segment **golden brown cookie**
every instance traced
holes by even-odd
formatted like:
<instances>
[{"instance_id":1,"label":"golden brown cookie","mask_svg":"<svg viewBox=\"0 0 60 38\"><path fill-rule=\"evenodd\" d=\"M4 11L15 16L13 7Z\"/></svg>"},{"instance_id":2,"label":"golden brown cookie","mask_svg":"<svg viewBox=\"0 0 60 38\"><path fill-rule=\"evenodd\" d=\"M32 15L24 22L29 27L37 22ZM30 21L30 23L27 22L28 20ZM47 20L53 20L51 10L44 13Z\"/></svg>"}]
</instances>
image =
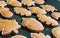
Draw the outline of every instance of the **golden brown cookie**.
<instances>
[{"instance_id":1,"label":"golden brown cookie","mask_svg":"<svg viewBox=\"0 0 60 38\"><path fill-rule=\"evenodd\" d=\"M44 4L46 2L43 0L34 0L36 4Z\"/></svg>"},{"instance_id":2,"label":"golden brown cookie","mask_svg":"<svg viewBox=\"0 0 60 38\"><path fill-rule=\"evenodd\" d=\"M29 6L34 5L36 4L33 3L36 3L32 0L22 0L22 4Z\"/></svg>"},{"instance_id":3,"label":"golden brown cookie","mask_svg":"<svg viewBox=\"0 0 60 38\"><path fill-rule=\"evenodd\" d=\"M6 1L0 1L0 7L2 7L2 8L7 5L5 2Z\"/></svg>"},{"instance_id":4,"label":"golden brown cookie","mask_svg":"<svg viewBox=\"0 0 60 38\"><path fill-rule=\"evenodd\" d=\"M39 32L43 30L44 28L42 24L40 22L33 18L23 18L22 24L25 28L26 27L31 31L35 32Z\"/></svg>"},{"instance_id":5,"label":"golden brown cookie","mask_svg":"<svg viewBox=\"0 0 60 38\"><path fill-rule=\"evenodd\" d=\"M50 5L41 5L42 8L48 12L51 12L49 11L53 12L57 10L54 6Z\"/></svg>"},{"instance_id":6,"label":"golden brown cookie","mask_svg":"<svg viewBox=\"0 0 60 38\"><path fill-rule=\"evenodd\" d=\"M22 35L16 35L11 37L12 38L28 38Z\"/></svg>"},{"instance_id":7,"label":"golden brown cookie","mask_svg":"<svg viewBox=\"0 0 60 38\"><path fill-rule=\"evenodd\" d=\"M58 12L54 12L50 15L55 19L58 20L60 17L60 13Z\"/></svg>"},{"instance_id":8,"label":"golden brown cookie","mask_svg":"<svg viewBox=\"0 0 60 38\"><path fill-rule=\"evenodd\" d=\"M52 29L52 33L54 37L59 38L60 38L60 27L56 27Z\"/></svg>"},{"instance_id":9,"label":"golden brown cookie","mask_svg":"<svg viewBox=\"0 0 60 38\"><path fill-rule=\"evenodd\" d=\"M18 34L18 30L21 26L18 24L19 23L15 21L17 20L10 20L4 19L0 19L0 31L2 31L2 34L3 36L11 34L12 30L15 34Z\"/></svg>"},{"instance_id":10,"label":"golden brown cookie","mask_svg":"<svg viewBox=\"0 0 60 38\"><path fill-rule=\"evenodd\" d=\"M50 17L45 15L38 15L39 18L38 19L42 22L47 24L47 26L51 26L49 25L53 26L57 26L58 24L58 22Z\"/></svg>"},{"instance_id":11,"label":"golden brown cookie","mask_svg":"<svg viewBox=\"0 0 60 38\"><path fill-rule=\"evenodd\" d=\"M14 6L18 6L18 7L22 6L22 3L17 0L7 0L7 4Z\"/></svg>"},{"instance_id":12,"label":"golden brown cookie","mask_svg":"<svg viewBox=\"0 0 60 38\"><path fill-rule=\"evenodd\" d=\"M39 14L46 14L47 12L45 10L38 7L29 7L29 9L32 13Z\"/></svg>"},{"instance_id":13,"label":"golden brown cookie","mask_svg":"<svg viewBox=\"0 0 60 38\"><path fill-rule=\"evenodd\" d=\"M48 35L46 35L46 36L42 33L37 34L39 33L31 33L31 37L34 38L52 38Z\"/></svg>"},{"instance_id":14,"label":"golden brown cookie","mask_svg":"<svg viewBox=\"0 0 60 38\"><path fill-rule=\"evenodd\" d=\"M16 14L20 14L21 16L25 16L23 15L27 16L31 16L31 12L28 10L24 8L20 7L15 7L14 10L16 13Z\"/></svg>"},{"instance_id":15,"label":"golden brown cookie","mask_svg":"<svg viewBox=\"0 0 60 38\"><path fill-rule=\"evenodd\" d=\"M13 13L7 8L0 8L0 13L3 17L7 18L11 18L13 15Z\"/></svg>"}]
</instances>

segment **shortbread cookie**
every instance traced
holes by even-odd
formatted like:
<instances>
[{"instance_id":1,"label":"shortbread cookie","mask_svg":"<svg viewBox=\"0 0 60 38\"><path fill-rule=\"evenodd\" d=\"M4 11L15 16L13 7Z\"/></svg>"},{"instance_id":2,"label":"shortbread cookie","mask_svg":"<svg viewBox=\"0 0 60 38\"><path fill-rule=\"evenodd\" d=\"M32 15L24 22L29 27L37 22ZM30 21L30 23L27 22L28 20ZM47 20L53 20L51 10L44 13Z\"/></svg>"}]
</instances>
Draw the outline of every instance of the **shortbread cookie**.
<instances>
[{"instance_id":1,"label":"shortbread cookie","mask_svg":"<svg viewBox=\"0 0 60 38\"><path fill-rule=\"evenodd\" d=\"M39 18L38 19L42 22L47 24L47 26L51 26L49 25L53 26L57 26L58 24L58 22L50 17L45 15L38 15Z\"/></svg>"},{"instance_id":2,"label":"shortbread cookie","mask_svg":"<svg viewBox=\"0 0 60 38\"><path fill-rule=\"evenodd\" d=\"M44 4L46 2L43 0L34 0L36 4Z\"/></svg>"},{"instance_id":3,"label":"shortbread cookie","mask_svg":"<svg viewBox=\"0 0 60 38\"><path fill-rule=\"evenodd\" d=\"M36 3L32 0L22 0L22 4L29 6L34 5L36 4L33 3Z\"/></svg>"},{"instance_id":4,"label":"shortbread cookie","mask_svg":"<svg viewBox=\"0 0 60 38\"><path fill-rule=\"evenodd\" d=\"M52 11L51 12L58 10L54 7L55 6L50 5L41 5L42 8L48 12Z\"/></svg>"},{"instance_id":5,"label":"shortbread cookie","mask_svg":"<svg viewBox=\"0 0 60 38\"><path fill-rule=\"evenodd\" d=\"M38 7L29 7L29 9L32 13L39 14L46 14L47 12L45 10Z\"/></svg>"},{"instance_id":6,"label":"shortbread cookie","mask_svg":"<svg viewBox=\"0 0 60 38\"><path fill-rule=\"evenodd\" d=\"M39 32L43 30L44 28L42 24L40 22L33 18L23 18L22 24L25 28L26 27L31 31L35 32Z\"/></svg>"},{"instance_id":7,"label":"shortbread cookie","mask_svg":"<svg viewBox=\"0 0 60 38\"><path fill-rule=\"evenodd\" d=\"M60 38L60 27L56 27L52 29L52 33L54 37L59 38Z\"/></svg>"},{"instance_id":8,"label":"shortbread cookie","mask_svg":"<svg viewBox=\"0 0 60 38\"><path fill-rule=\"evenodd\" d=\"M46 36L42 33L37 34L39 33L31 33L31 37L34 38L51 38L50 35L46 35Z\"/></svg>"},{"instance_id":9,"label":"shortbread cookie","mask_svg":"<svg viewBox=\"0 0 60 38\"><path fill-rule=\"evenodd\" d=\"M15 34L18 34L18 30L21 26L18 24L19 23L15 21L17 20L10 20L4 19L0 19L0 31L2 31L2 34L3 36L11 34L12 30Z\"/></svg>"},{"instance_id":10,"label":"shortbread cookie","mask_svg":"<svg viewBox=\"0 0 60 38\"><path fill-rule=\"evenodd\" d=\"M28 10L24 8L20 7L15 7L14 10L16 13L16 14L20 14L21 16L25 16L23 15L27 16L31 16L31 12Z\"/></svg>"},{"instance_id":11,"label":"shortbread cookie","mask_svg":"<svg viewBox=\"0 0 60 38\"><path fill-rule=\"evenodd\" d=\"M17 0L7 0L7 4L14 6L20 6L18 7L22 6L22 3Z\"/></svg>"},{"instance_id":12,"label":"shortbread cookie","mask_svg":"<svg viewBox=\"0 0 60 38\"><path fill-rule=\"evenodd\" d=\"M12 38L28 38L22 35L16 35L11 37Z\"/></svg>"},{"instance_id":13,"label":"shortbread cookie","mask_svg":"<svg viewBox=\"0 0 60 38\"><path fill-rule=\"evenodd\" d=\"M2 7L2 8L7 5L5 2L6 1L0 1L0 7Z\"/></svg>"},{"instance_id":14,"label":"shortbread cookie","mask_svg":"<svg viewBox=\"0 0 60 38\"><path fill-rule=\"evenodd\" d=\"M50 15L55 19L58 20L60 17L60 13L58 12L54 12Z\"/></svg>"},{"instance_id":15,"label":"shortbread cookie","mask_svg":"<svg viewBox=\"0 0 60 38\"><path fill-rule=\"evenodd\" d=\"M13 13L7 8L0 8L0 13L3 17L7 18L11 18L13 15Z\"/></svg>"}]
</instances>

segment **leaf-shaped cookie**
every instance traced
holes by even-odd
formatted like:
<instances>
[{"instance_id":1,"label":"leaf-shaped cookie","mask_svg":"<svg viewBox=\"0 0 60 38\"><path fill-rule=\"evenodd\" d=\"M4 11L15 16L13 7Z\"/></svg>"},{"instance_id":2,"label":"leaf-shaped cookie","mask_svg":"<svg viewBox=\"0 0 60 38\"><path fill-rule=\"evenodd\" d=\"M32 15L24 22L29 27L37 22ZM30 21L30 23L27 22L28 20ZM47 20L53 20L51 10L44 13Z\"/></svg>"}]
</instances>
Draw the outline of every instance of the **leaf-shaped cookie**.
<instances>
[{"instance_id":1,"label":"leaf-shaped cookie","mask_svg":"<svg viewBox=\"0 0 60 38\"><path fill-rule=\"evenodd\" d=\"M19 23L15 21L17 20L10 20L4 19L0 19L0 31L2 31L2 34L3 36L8 35L13 31L14 33L18 34L18 30L21 26L18 24Z\"/></svg>"},{"instance_id":2,"label":"leaf-shaped cookie","mask_svg":"<svg viewBox=\"0 0 60 38\"><path fill-rule=\"evenodd\" d=\"M59 38L60 38L60 27L56 27L52 29L52 33L54 37Z\"/></svg>"},{"instance_id":3,"label":"leaf-shaped cookie","mask_svg":"<svg viewBox=\"0 0 60 38\"><path fill-rule=\"evenodd\" d=\"M54 6L50 5L41 5L42 8L48 12L52 11L51 12L57 11L57 10Z\"/></svg>"},{"instance_id":4,"label":"leaf-shaped cookie","mask_svg":"<svg viewBox=\"0 0 60 38\"><path fill-rule=\"evenodd\" d=\"M39 18L38 19L42 22L47 24L47 26L51 26L49 25L53 26L57 26L58 24L58 22L52 18L48 16L44 15L38 15Z\"/></svg>"},{"instance_id":5,"label":"leaf-shaped cookie","mask_svg":"<svg viewBox=\"0 0 60 38\"><path fill-rule=\"evenodd\" d=\"M55 19L58 20L60 17L60 13L58 12L54 12L50 15Z\"/></svg>"},{"instance_id":6,"label":"leaf-shaped cookie","mask_svg":"<svg viewBox=\"0 0 60 38\"><path fill-rule=\"evenodd\" d=\"M29 9L32 13L39 14L46 14L47 12L45 10L38 7L29 7Z\"/></svg>"},{"instance_id":7,"label":"leaf-shaped cookie","mask_svg":"<svg viewBox=\"0 0 60 38\"><path fill-rule=\"evenodd\" d=\"M7 5L5 2L6 1L0 1L0 7L3 7Z\"/></svg>"},{"instance_id":8,"label":"leaf-shaped cookie","mask_svg":"<svg viewBox=\"0 0 60 38\"><path fill-rule=\"evenodd\" d=\"M22 35L16 35L11 37L12 38L28 38Z\"/></svg>"},{"instance_id":9,"label":"leaf-shaped cookie","mask_svg":"<svg viewBox=\"0 0 60 38\"><path fill-rule=\"evenodd\" d=\"M27 16L31 16L31 12L28 10L24 8L20 7L15 7L14 10L16 13L16 14L20 14L21 16L25 16L23 15Z\"/></svg>"},{"instance_id":10,"label":"leaf-shaped cookie","mask_svg":"<svg viewBox=\"0 0 60 38\"><path fill-rule=\"evenodd\" d=\"M46 2L43 0L34 0L36 4L44 4Z\"/></svg>"},{"instance_id":11,"label":"leaf-shaped cookie","mask_svg":"<svg viewBox=\"0 0 60 38\"><path fill-rule=\"evenodd\" d=\"M20 6L18 7L22 6L22 3L17 0L7 0L7 4L14 6Z\"/></svg>"},{"instance_id":12,"label":"leaf-shaped cookie","mask_svg":"<svg viewBox=\"0 0 60 38\"><path fill-rule=\"evenodd\" d=\"M44 28L42 24L40 22L33 18L23 18L22 24L25 28L26 27L31 31L35 32L39 32L43 30Z\"/></svg>"},{"instance_id":13,"label":"leaf-shaped cookie","mask_svg":"<svg viewBox=\"0 0 60 38\"><path fill-rule=\"evenodd\" d=\"M34 38L51 38L50 35L46 35L46 36L42 33L37 34L39 33L31 33L31 37Z\"/></svg>"},{"instance_id":14,"label":"leaf-shaped cookie","mask_svg":"<svg viewBox=\"0 0 60 38\"><path fill-rule=\"evenodd\" d=\"M3 17L7 18L11 18L13 15L13 13L7 8L0 8L0 13Z\"/></svg>"}]
</instances>

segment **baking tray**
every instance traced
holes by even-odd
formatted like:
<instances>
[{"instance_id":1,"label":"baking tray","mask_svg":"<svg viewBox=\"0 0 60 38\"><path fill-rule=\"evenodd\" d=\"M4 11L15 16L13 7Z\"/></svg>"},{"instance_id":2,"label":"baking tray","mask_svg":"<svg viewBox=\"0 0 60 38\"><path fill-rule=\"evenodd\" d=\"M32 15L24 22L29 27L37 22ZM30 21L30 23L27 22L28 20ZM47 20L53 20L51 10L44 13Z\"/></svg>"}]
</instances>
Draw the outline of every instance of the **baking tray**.
<instances>
[{"instance_id":1,"label":"baking tray","mask_svg":"<svg viewBox=\"0 0 60 38\"><path fill-rule=\"evenodd\" d=\"M27 38L31 38L30 35L31 31L27 30L28 29L23 28L22 23L21 25L22 19L23 17L27 17L26 16L22 16L15 14L13 7L9 7L10 9L14 14L12 18L9 19L14 19L22 26L19 30L18 36L19 35L23 35L27 37ZM58 10L59 12L60 10L60 1L56 0L44 0L46 1L45 4L49 4L55 6ZM45 35L47 34L52 36L51 29L54 27L49 27L45 26L45 25L44 23L44 26L45 30L44 28L43 32ZM11 37L15 35L13 34L11 34L7 36L2 36L0 32L0 38L11 38ZM35 18L37 19L37 15L34 14L30 17ZM47 13L48 16L51 16L51 13ZM3 18L0 14L0 18L6 19L7 18ZM60 27L60 21L58 21L59 25ZM26 6L22 6L25 8L26 8ZM20 1L22 0L18 0Z\"/></svg>"}]
</instances>

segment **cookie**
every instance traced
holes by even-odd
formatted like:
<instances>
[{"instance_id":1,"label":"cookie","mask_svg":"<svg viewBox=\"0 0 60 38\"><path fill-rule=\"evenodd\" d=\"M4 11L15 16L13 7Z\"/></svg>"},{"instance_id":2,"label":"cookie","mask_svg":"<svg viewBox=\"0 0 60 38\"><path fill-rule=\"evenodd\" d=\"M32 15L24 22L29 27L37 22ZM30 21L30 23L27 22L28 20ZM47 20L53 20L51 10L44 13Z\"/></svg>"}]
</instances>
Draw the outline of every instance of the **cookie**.
<instances>
[{"instance_id":1,"label":"cookie","mask_svg":"<svg viewBox=\"0 0 60 38\"><path fill-rule=\"evenodd\" d=\"M18 34L18 30L21 26L18 24L19 23L15 21L17 20L10 20L4 19L0 19L0 31L2 31L2 35L5 36L11 34L12 30L15 34Z\"/></svg>"},{"instance_id":2,"label":"cookie","mask_svg":"<svg viewBox=\"0 0 60 38\"><path fill-rule=\"evenodd\" d=\"M50 15L55 19L58 20L60 17L60 13L58 12L54 12Z\"/></svg>"},{"instance_id":3,"label":"cookie","mask_svg":"<svg viewBox=\"0 0 60 38\"><path fill-rule=\"evenodd\" d=\"M2 8L7 5L5 2L6 1L0 1L0 7L2 7Z\"/></svg>"},{"instance_id":4,"label":"cookie","mask_svg":"<svg viewBox=\"0 0 60 38\"><path fill-rule=\"evenodd\" d=\"M44 27L43 26L40 22L33 18L23 18L22 24L25 28L26 27L31 31L35 32L39 32L43 31Z\"/></svg>"},{"instance_id":5,"label":"cookie","mask_svg":"<svg viewBox=\"0 0 60 38\"><path fill-rule=\"evenodd\" d=\"M52 18L48 16L44 15L38 15L38 18L42 23L46 23L48 27L49 26L51 25L52 26L58 26L58 22Z\"/></svg>"},{"instance_id":6,"label":"cookie","mask_svg":"<svg viewBox=\"0 0 60 38\"><path fill-rule=\"evenodd\" d=\"M48 12L52 11L51 12L57 11L57 10L54 6L50 5L41 5L42 8Z\"/></svg>"},{"instance_id":7,"label":"cookie","mask_svg":"<svg viewBox=\"0 0 60 38\"><path fill-rule=\"evenodd\" d=\"M13 13L7 8L0 8L0 13L3 17L7 18L11 18L13 15Z\"/></svg>"},{"instance_id":8,"label":"cookie","mask_svg":"<svg viewBox=\"0 0 60 38\"><path fill-rule=\"evenodd\" d=\"M36 3L32 0L22 0L22 4L24 5L31 6L36 4L33 3Z\"/></svg>"},{"instance_id":9,"label":"cookie","mask_svg":"<svg viewBox=\"0 0 60 38\"><path fill-rule=\"evenodd\" d=\"M60 27L56 27L52 29L52 33L55 38L60 38Z\"/></svg>"},{"instance_id":10,"label":"cookie","mask_svg":"<svg viewBox=\"0 0 60 38\"><path fill-rule=\"evenodd\" d=\"M28 38L22 35L16 35L11 37L12 38Z\"/></svg>"},{"instance_id":11,"label":"cookie","mask_svg":"<svg viewBox=\"0 0 60 38\"><path fill-rule=\"evenodd\" d=\"M39 33L31 33L31 37L34 38L51 38L50 35L46 35L46 36L42 33L37 34Z\"/></svg>"},{"instance_id":12,"label":"cookie","mask_svg":"<svg viewBox=\"0 0 60 38\"><path fill-rule=\"evenodd\" d=\"M16 14L20 14L21 16L25 16L23 15L27 16L31 16L31 12L28 10L24 8L20 7L15 7L14 10Z\"/></svg>"},{"instance_id":13,"label":"cookie","mask_svg":"<svg viewBox=\"0 0 60 38\"><path fill-rule=\"evenodd\" d=\"M47 12L45 10L38 7L29 7L29 9L32 13L39 14L47 14Z\"/></svg>"},{"instance_id":14,"label":"cookie","mask_svg":"<svg viewBox=\"0 0 60 38\"><path fill-rule=\"evenodd\" d=\"M36 4L44 4L46 2L43 0L34 0Z\"/></svg>"},{"instance_id":15,"label":"cookie","mask_svg":"<svg viewBox=\"0 0 60 38\"><path fill-rule=\"evenodd\" d=\"M17 7L18 5L18 7L22 6L22 3L17 0L7 0L7 4L13 6Z\"/></svg>"}]
</instances>

